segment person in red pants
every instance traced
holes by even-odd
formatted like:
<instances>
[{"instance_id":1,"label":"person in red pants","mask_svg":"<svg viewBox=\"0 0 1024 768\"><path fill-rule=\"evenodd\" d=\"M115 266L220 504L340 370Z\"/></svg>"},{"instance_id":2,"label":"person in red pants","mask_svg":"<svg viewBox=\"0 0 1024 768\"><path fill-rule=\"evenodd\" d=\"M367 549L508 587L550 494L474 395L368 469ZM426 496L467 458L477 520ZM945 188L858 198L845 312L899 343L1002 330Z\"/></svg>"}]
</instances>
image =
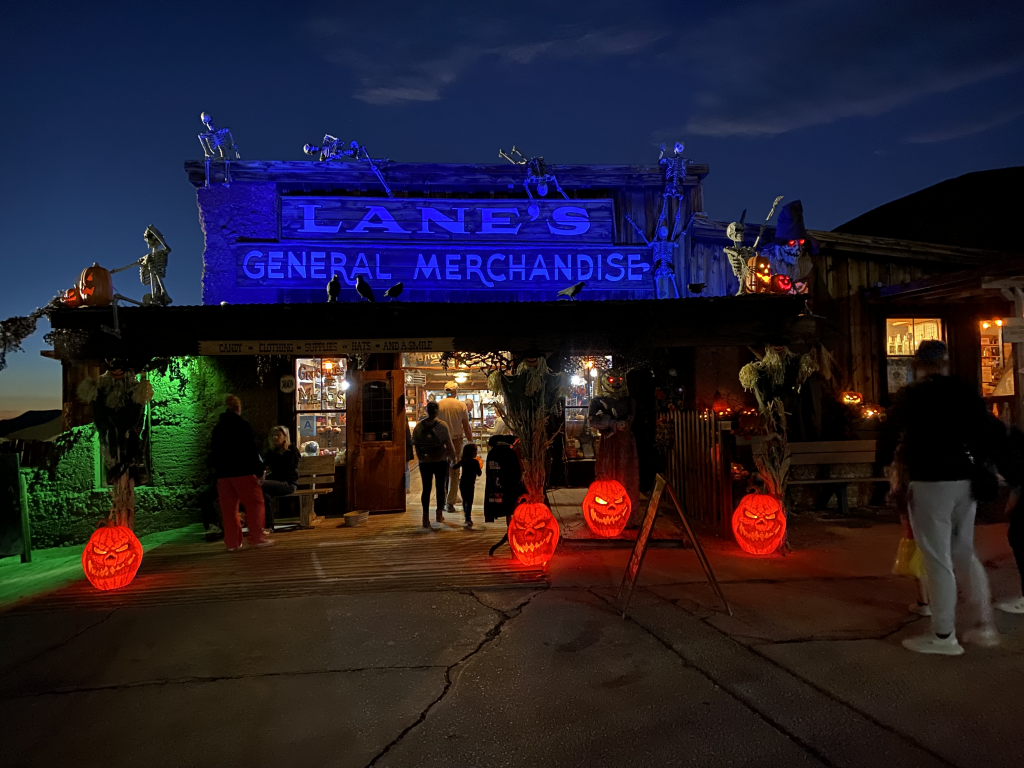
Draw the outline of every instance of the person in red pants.
<instances>
[{"instance_id":1,"label":"person in red pants","mask_svg":"<svg viewBox=\"0 0 1024 768\"><path fill-rule=\"evenodd\" d=\"M221 509L225 543L229 552L242 549L243 538L239 515L239 503L245 509L251 545L256 548L271 546L274 542L263 534L265 511L261 483L263 472L263 461L259 453L254 432L250 424L241 417L241 400L230 394L225 401L226 409L212 433L212 462L217 480L217 488Z\"/></svg>"}]
</instances>

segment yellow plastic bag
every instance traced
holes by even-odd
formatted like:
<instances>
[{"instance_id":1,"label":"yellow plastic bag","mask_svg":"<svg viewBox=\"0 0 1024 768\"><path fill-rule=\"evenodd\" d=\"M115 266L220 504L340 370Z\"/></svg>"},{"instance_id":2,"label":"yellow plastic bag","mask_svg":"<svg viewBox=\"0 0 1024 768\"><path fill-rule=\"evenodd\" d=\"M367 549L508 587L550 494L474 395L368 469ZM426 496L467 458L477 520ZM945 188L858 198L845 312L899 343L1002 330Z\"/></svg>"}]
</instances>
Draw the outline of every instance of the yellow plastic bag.
<instances>
[{"instance_id":1,"label":"yellow plastic bag","mask_svg":"<svg viewBox=\"0 0 1024 768\"><path fill-rule=\"evenodd\" d=\"M898 548L895 562L892 570L893 574L916 578L920 579L923 569L921 555L914 539L901 538Z\"/></svg>"}]
</instances>

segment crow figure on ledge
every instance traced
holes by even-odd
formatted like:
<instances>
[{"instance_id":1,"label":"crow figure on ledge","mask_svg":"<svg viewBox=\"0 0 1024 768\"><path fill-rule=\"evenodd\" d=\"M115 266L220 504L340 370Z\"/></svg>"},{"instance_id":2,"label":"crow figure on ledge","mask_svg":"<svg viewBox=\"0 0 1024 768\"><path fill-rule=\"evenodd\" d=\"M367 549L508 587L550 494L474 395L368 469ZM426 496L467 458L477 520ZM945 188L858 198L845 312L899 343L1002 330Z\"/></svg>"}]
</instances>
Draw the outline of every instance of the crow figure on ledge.
<instances>
[{"instance_id":1,"label":"crow figure on ledge","mask_svg":"<svg viewBox=\"0 0 1024 768\"><path fill-rule=\"evenodd\" d=\"M402 294L404 287L402 282L399 282L385 290L384 296L392 300L396 299Z\"/></svg>"},{"instance_id":2,"label":"crow figure on ledge","mask_svg":"<svg viewBox=\"0 0 1024 768\"><path fill-rule=\"evenodd\" d=\"M341 284L336 273L334 274L331 279L326 288L328 296L328 302L333 303L337 302L341 292Z\"/></svg>"},{"instance_id":3,"label":"crow figure on ledge","mask_svg":"<svg viewBox=\"0 0 1024 768\"><path fill-rule=\"evenodd\" d=\"M364 279L362 275L357 276L356 290L359 295L370 302L375 302L375 297L372 289L369 283Z\"/></svg>"},{"instance_id":4,"label":"crow figure on ledge","mask_svg":"<svg viewBox=\"0 0 1024 768\"><path fill-rule=\"evenodd\" d=\"M575 284L558 292L557 296L565 296L572 300L581 292L586 285L584 281Z\"/></svg>"}]
</instances>

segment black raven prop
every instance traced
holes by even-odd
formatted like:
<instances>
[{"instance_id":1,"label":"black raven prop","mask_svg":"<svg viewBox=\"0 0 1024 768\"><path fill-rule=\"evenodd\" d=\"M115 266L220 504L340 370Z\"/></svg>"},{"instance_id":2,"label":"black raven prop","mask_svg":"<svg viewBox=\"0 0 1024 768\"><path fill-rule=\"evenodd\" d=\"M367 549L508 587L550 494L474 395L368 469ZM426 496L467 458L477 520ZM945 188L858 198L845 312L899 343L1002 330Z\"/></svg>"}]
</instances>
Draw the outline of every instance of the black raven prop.
<instances>
[{"instance_id":1,"label":"black raven prop","mask_svg":"<svg viewBox=\"0 0 1024 768\"><path fill-rule=\"evenodd\" d=\"M384 296L392 300L397 299L402 294L404 287L402 282L399 282L385 290Z\"/></svg>"},{"instance_id":2,"label":"black raven prop","mask_svg":"<svg viewBox=\"0 0 1024 768\"><path fill-rule=\"evenodd\" d=\"M326 288L328 296L328 302L331 303L337 302L341 292L341 284L336 273L334 274L331 279Z\"/></svg>"},{"instance_id":3,"label":"black raven prop","mask_svg":"<svg viewBox=\"0 0 1024 768\"><path fill-rule=\"evenodd\" d=\"M371 287L369 283L364 279L362 275L358 275L357 278L356 290L359 295L370 302L375 302L376 300Z\"/></svg>"},{"instance_id":4,"label":"black raven prop","mask_svg":"<svg viewBox=\"0 0 1024 768\"><path fill-rule=\"evenodd\" d=\"M586 285L584 281L575 284L558 292L557 296L565 296L572 300L581 292Z\"/></svg>"}]
</instances>

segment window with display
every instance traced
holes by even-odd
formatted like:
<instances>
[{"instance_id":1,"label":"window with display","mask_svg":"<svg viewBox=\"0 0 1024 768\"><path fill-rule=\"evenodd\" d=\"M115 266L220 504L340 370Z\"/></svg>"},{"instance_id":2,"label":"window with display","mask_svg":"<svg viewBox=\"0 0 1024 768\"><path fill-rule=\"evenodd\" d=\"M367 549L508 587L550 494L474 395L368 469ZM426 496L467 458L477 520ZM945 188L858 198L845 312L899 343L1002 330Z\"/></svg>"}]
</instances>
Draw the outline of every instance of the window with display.
<instances>
[{"instance_id":1,"label":"window with display","mask_svg":"<svg viewBox=\"0 0 1024 768\"><path fill-rule=\"evenodd\" d=\"M887 318L886 323L886 347L888 391L894 393L913 380L912 363L913 356L922 342L929 340L945 340L944 328L941 320L936 318Z\"/></svg>"},{"instance_id":2,"label":"window with display","mask_svg":"<svg viewBox=\"0 0 1024 768\"><path fill-rule=\"evenodd\" d=\"M980 321L981 371L982 395L987 398L1008 397L1014 395L1013 357L1012 344L1003 342L1003 321L999 319Z\"/></svg>"},{"instance_id":3,"label":"window with display","mask_svg":"<svg viewBox=\"0 0 1024 768\"><path fill-rule=\"evenodd\" d=\"M339 464L344 461L346 445L346 395L349 385L347 379L347 360L343 358L297 358L296 363L296 376L297 444L302 455L335 455Z\"/></svg>"},{"instance_id":4,"label":"window with display","mask_svg":"<svg viewBox=\"0 0 1024 768\"><path fill-rule=\"evenodd\" d=\"M392 393L390 383L385 381L368 381L362 387L362 437L364 442L387 442L393 440Z\"/></svg>"}]
</instances>

